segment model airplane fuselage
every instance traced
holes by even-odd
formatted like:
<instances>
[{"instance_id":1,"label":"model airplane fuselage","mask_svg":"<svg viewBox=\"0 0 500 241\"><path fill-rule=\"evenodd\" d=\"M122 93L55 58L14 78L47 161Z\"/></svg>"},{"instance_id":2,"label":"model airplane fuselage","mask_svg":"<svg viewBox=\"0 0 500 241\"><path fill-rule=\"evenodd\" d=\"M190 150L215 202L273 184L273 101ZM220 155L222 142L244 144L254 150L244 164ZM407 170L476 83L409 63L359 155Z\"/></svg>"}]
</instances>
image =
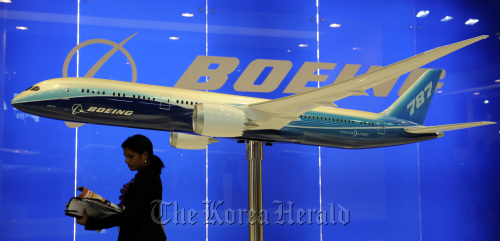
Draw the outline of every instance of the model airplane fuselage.
<instances>
[{"instance_id":1,"label":"model airplane fuselage","mask_svg":"<svg viewBox=\"0 0 500 241\"><path fill-rule=\"evenodd\" d=\"M302 144L343 148L365 148L397 145L427 140L443 136L442 131L492 124L492 122L480 122L428 127L422 125L437 85L442 70L429 70L392 105L386 110L380 113L374 113L323 106L327 103L353 95L365 94L365 90L386 81L396 74L405 73L467 45L486 37L482 36L421 54L374 72L366 74L338 84L333 84L307 93L271 100L223 94L93 78L59 78L41 82L21 93L12 100L12 105L17 109L40 116L67 121L168 131L172 132L171 137L171 144L175 147L187 149L202 149L215 140L211 137L222 137L273 142L286 142Z\"/></svg>"}]
</instances>

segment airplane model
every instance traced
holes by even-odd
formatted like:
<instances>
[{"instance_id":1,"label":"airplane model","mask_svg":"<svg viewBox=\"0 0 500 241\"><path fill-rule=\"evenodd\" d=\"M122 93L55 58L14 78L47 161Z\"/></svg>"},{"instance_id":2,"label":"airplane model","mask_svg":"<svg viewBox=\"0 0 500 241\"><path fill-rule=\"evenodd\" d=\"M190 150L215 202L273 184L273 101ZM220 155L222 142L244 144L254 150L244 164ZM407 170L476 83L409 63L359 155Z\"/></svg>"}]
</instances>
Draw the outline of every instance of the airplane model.
<instances>
[{"instance_id":1,"label":"airplane model","mask_svg":"<svg viewBox=\"0 0 500 241\"><path fill-rule=\"evenodd\" d=\"M496 123L492 122L475 122L434 126L424 126L423 122L432 99L441 73L439 69L428 70L402 95L389 108L379 113L375 113L338 108L332 103L349 96L367 95L366 90L409 72L459 49L488 37L484 35L428 51L372 72L361 75L340 83L336 83L307 92L272 100L208 92L93 78L59 78L43 81L29 88L15 97L11 102L14 107L25 112L45 117L73 122L67 125L78 126L79 122L157 130L170 131L170 142L173 147L184 149L204 149L218 137L271 142L283 142L352 149L390 146L417 142L442 137L442 132Z\"/></svg>"}]
</instances>

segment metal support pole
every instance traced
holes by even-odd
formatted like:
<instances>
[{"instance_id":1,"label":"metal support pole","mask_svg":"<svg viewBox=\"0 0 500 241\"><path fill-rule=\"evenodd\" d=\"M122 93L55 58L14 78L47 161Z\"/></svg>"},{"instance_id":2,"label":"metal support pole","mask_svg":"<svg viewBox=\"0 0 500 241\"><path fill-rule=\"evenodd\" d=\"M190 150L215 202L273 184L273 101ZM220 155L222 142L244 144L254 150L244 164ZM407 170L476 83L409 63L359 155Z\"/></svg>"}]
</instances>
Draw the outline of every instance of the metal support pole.
<instances>
[{"instance_id":1,"label":"metal support pole","mask_svg":"<svg viewBox=\"0 0 500 241\"><path fill-rule=\"evenodd\" d=\"M248 191L249 209L248 213L249 217L249 241L263 241L263 222L262 212L263 208L262 201L262 169L263 149L263 143L259 141L247 141L246 146L247 150L248 170Z\"/></svg>"}]
</instances>

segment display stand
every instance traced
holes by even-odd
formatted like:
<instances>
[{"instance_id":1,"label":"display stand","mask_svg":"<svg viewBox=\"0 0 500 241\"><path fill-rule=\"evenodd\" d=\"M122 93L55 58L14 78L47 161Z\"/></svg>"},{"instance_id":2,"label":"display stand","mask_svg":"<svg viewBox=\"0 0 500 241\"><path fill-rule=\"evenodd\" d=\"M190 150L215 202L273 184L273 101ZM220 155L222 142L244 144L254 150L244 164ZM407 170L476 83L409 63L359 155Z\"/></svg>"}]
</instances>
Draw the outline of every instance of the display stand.
<instances>
[{"instance_id":1,"label":"display stand","mask_svg":"<svg viewBox=\"0 0 500 241\"><path fill-rule=\"evenodd\" d=\"M261 210L263 210L262 199L262 169L263 149L263 143L260 141L247 141L246 146L247 151L248 169L248 185L249 225L249 241L263 241L263 219Z\"/></svg>"}]
</instances>

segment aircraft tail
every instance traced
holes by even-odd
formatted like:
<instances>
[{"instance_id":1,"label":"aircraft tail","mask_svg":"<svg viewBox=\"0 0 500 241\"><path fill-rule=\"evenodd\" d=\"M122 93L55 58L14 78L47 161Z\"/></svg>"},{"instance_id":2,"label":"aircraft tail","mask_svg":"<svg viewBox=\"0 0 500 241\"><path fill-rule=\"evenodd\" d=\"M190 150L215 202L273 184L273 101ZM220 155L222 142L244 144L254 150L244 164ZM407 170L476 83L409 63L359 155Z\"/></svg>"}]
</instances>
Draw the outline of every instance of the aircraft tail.
<instances>
[{"instance_id":1,"label":"aircraft tail","mask_svg":"<svg viewBox=\"0 0 500 241\"><path fill-rule=\"evenodd\" d=\"M411 121L422 125L426 116L429 107L437 86L442 70L440 69L430 69L423 74L411 87L406 90L404 94L399 97L389 108L382 112L383 115L390 116Z\"/></svg>"}]
</instances>

